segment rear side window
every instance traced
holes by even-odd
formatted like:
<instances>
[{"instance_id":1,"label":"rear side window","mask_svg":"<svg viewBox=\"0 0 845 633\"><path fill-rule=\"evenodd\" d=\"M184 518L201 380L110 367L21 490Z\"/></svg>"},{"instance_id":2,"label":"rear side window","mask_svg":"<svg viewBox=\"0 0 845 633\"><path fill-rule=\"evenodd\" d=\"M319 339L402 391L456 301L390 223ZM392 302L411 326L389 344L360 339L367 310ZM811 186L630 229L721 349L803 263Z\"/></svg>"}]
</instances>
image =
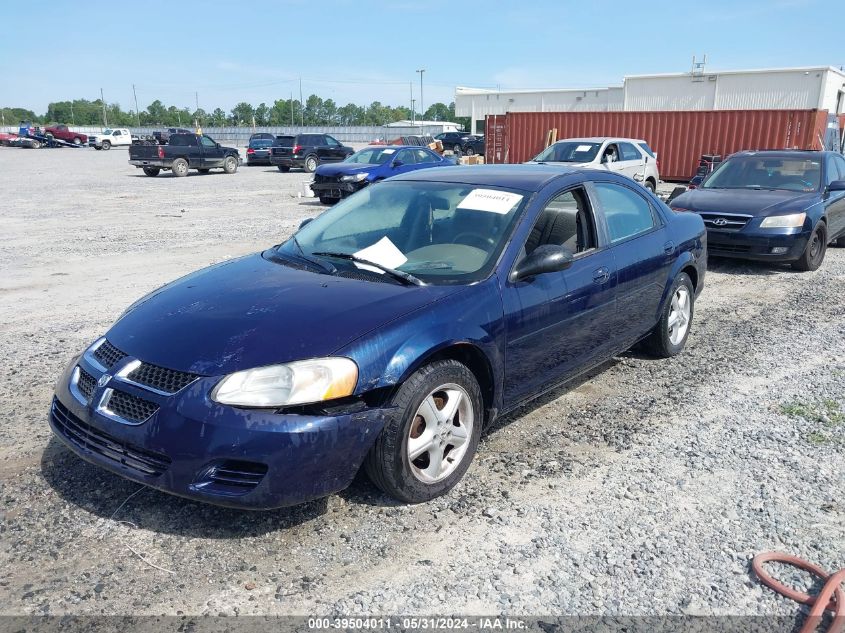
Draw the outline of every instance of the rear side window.
<instances>
[{"instance_id":1,"label":"rear side window","mask_svg":"<svg viewBox=\"0 0 845 633\"><path fill-rule=\"evenodd\" d=\"M619 143L619 147L621 155L621 160L625 161L642 160L642 157L638 150L630 143Z\"/></svg>"},{"instance_id":2,"label":"rear side window","mask_svg":"<svg viewBox=\"0 0 845 633\"><path fill-rule=\"evenodd\" d=\"M294 145L295 137L291 136L279 135L274 142L275 146L287 147L291 147Z\"/></svg>"},{"instance_id":3,"label":"rear side window","mask_svg":"<svg viewBox=\"0 0 845 633\"><path fill-rule=\"evenodd\" d=\"M655 158L655 154L654 152L647 143L643 142L637 144L642 151L643 151L650 156L650 157Z\"/></svg>"},{"instance_id":4,"label":"rear side window","mask_svg":"<svg viewBox=\"0 0 845 633\"><path fill-rule=\"evenodd\" d=\"M643 197L626 187L610 183L595 183L595 190L607 223L611 243L618 242L650 230L657 224L651 206Z\"/></svg>"}]
</instances>

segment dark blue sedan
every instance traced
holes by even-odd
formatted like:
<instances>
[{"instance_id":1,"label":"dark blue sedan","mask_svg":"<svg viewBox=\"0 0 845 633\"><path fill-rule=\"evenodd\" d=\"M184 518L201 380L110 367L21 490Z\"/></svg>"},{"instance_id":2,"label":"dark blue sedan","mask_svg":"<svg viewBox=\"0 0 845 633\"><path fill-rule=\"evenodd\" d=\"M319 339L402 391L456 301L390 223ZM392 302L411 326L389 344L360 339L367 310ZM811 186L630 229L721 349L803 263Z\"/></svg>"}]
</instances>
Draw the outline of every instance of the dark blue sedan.
<instances>
[{"instance_id":1,"label":"dark blue sedan","mask_svg":"<svg viewBox=\"0 0 845 633\"><path fill-rule=\"evenodd\" d=\"M790 262L794 268L804 271L816 270L823 261L828 243L834 242L845 247L845 157L834 152L789 150L741 152L730 157L703 180L699 187L672 200L671 207L678 211L692 211L703 217L708 233L708 248L711 255L777 262Z\"/></svg>"},{"instance_id":2,"label":"dark blue sedan","mask_svg":"<svg viewBox=\"0 0 845 633\"><path fill-rule=\"evenodd\" d=\"M107 333L71 361L58 383L49 418L54 433L81 457L123 476L165 491L212 503L249 508L273 508L324 496L347 487L362 466L377 486L404 502L421 502L448 492L468 470L484 427L503 414L640 342L652 353L664 358L680 353L689 335L694 303L704 285L706 254L705 228L698 214L675 213L632 180L606 171L580 171L557 167L496 165L435 169L402 175L356 193L302 227L280 246L198 271L157 290L131 305Z\"/></svg>"},{"instance_id":3,"label":"dark blue sedan","mask_svg":"<svg viewBox=\"0 0 845 633\"><path fill-rule=\"evenodd\" d=\"M351 155L341 162L321 165L316 169L311 189L323 204L332 204L372 183L394 176L410 172L433 167L454 166L454 160L442 156L426 147L397 145L368 147Z\"/></svg>"}]
</instances>

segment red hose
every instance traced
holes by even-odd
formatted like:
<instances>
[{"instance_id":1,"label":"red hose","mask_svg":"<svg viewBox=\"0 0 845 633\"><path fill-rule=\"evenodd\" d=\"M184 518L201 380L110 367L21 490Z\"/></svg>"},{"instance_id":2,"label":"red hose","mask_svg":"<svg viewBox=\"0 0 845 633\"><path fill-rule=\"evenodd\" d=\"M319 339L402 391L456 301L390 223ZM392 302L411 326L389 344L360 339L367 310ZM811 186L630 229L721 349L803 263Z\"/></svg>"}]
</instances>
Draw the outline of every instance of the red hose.
<instances>
[{"instance_id":1,"label":"red hose","mask_svg":"<svg viewBox=\"0 0 845 633\"><path fill-rule=\"evenodd\" d=\"M833 621L827 633L842 633L845 629L845 594L841 586L845 581L845 569L830 575L823 569L796 556L774 552L765 552L755 556L752 562L752 569L762 583L780 594L797 602L811 606L807 619L799 633L812 633L819 625L826 610L834 614ZM774 579L764 571L763 564L768 562L777 562L791 565L813 575L826 582L818 596L812 596L789 587Z\"/></svg>"}]
</instances>

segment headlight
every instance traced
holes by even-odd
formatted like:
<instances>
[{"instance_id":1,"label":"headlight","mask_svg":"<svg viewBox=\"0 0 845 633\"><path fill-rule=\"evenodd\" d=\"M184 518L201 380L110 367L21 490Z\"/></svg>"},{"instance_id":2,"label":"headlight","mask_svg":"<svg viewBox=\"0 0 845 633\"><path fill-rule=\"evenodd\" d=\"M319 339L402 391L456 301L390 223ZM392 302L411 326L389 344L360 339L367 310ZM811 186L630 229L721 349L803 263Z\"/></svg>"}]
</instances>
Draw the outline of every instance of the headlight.
<instances>
[{"instance_id":1,"label":"headlight","mask_svg":"<svg viewBox=\"0 0 845 633\"><path fill-rule=\"evenodd\" d=\"M340 180L343 182L360 182L366 179L367 175L365 172L357 173L357 174L341 176Z\"/></svg>"},{"instance_id":2,"label":"headlight","mask_svg":"<svg viewBox=\"0 0 845 633\"><path fill-rule=\"evenodd\" d=\"M764 218L761 224L761 228L799 228L803 226L806 216L805 212L787 215L773 216Z\"/></svg>"},{"instance_id":3,"label":"headlight","mask_svg":"<svg viewBox=\"0 0 845 633\"><path fill-rule=\"evenodd\" d=\"M350 359L337 357L308 360L256 368L233 373L223 379L212 392L211 398L221 404L250 407L275 407L319 402L352 395L357 384L358 366Z\"/></svg>"}]
</instances>

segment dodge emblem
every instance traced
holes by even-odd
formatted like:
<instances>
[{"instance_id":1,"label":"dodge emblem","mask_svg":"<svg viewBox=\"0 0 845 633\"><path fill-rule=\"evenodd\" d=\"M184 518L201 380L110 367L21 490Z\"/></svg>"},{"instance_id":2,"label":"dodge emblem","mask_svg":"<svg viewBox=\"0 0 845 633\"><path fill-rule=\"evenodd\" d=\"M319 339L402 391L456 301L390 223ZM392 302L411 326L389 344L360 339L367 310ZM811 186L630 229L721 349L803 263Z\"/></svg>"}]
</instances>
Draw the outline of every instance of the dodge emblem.
<instances>
[{"instance_id":1,"label":"dodge emblem","mask_svg":"<svg viewBox=\"0 0 845 633\"><path fill-rule=\"evenodd\" d=\"M108 373L104 373L98 380L97 383L98 387L102 388L103 387L108 383L111 378L111 377Z\"/></svg>"}]
</instances>

